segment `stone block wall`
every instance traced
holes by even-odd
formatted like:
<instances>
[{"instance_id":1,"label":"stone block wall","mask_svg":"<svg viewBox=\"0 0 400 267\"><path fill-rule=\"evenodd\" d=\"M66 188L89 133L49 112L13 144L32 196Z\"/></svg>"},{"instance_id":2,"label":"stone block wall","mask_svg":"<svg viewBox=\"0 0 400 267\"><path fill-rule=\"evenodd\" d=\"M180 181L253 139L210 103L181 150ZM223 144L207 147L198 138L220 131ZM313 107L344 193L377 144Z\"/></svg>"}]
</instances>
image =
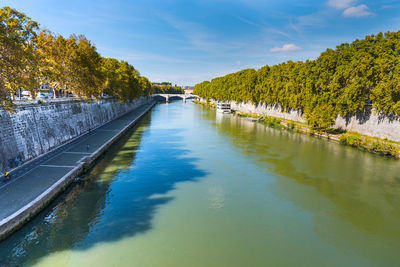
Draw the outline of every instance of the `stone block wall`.
<instances>
[{"instance_id":1,"label":"stone block wall","mask_svg":"<svg viewBox=\"0 0 400 267\"><path fill-rule=\"evenodd\" d=\"M143 97L130 103L122 103L111 98L89 103L82 101L48 101L47 103L21 104L17 105L16 112L12 114L0 109L0 171L3 172L47 152L52 149L113 119L139 106L149 102L152 99Z\"/></svg>"},{"instance_id":2,"label":"stone block wall","mask_svg":"<svg viewBox=\"0 0 400 267\"><path fill-rule=\"evenodd\" d=\"M381 113L377 113L369 104L364 111L364 112L350 116L344 117L338 116L333 127L356 132L370 136L384 138L395 141L400 141L400 116L386 116ZM278 105L273 106L262 103L257 104L253 104L250 102L242 102L230 101L231 107L234 110L249 113L256 113L301 122L306 122L301 111L293 110L286 112ZM210 100L210 103L215 104L219 102L215 100ZM199 100L203 102L207 102L204 98Z\"/></svg>"}]
</instances>

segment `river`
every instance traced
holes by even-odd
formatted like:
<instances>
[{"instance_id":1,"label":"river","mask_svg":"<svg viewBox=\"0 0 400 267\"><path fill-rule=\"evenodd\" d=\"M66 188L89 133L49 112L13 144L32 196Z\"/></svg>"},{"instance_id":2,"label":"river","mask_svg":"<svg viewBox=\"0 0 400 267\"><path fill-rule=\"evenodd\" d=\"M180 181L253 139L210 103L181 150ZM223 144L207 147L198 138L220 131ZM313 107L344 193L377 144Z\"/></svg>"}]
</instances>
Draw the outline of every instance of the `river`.
<instances>
[{"instance_id":1,"label":"river","mask_svg":"<svg viewBox=\"0 0 400 267\"><path fill-rule=\"evenodd\" d=\"M188 102L177 102L158 105L129 133L108 152L93 169L72 186L53 203L19 231L0 244L0 265L73 266L267 266L398 266L400 262L400 162L347 147L333 142L273 128L232 115L218 114L213 109Z\"/></svg>"}]
</instances>

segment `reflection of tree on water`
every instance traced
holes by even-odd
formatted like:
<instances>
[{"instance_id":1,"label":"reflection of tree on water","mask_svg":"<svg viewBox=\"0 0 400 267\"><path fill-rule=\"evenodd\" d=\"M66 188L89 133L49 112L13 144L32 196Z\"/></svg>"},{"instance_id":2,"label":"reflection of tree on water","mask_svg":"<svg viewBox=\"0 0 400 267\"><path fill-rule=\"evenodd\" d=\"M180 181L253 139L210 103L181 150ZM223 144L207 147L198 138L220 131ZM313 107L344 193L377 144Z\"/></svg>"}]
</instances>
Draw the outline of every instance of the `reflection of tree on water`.
<instances>
[{"instance_id":1,"label":"reflection of tree on water","mask_svg":"<svg viewBox=\"0 0 400 267\"><path fill-rule=\"evenodd\" d=\"M376 236L400 244L400 232L397 227L400 223L400 207L398 199L400 192L400 184L398 178L398 162L345 147L336 143L267 127L261 123L255 123L233 115L216 117L215 111L200 106L202 118L211 122L216 128L220 135L229 137L230 143L241 150L243 154L256 160L260 166L271 171L277 179L275 184L278 192L297 206L312 213L316 231L326 236L329 231L337 240L329 239L333 242L339 242L343 240L355 247L361 247L367 235ZM351 224L360 234L349 235L343 236L343 222ZM329 216L333 216L342 223L326 223ZM305 185L313 190L305 189L300 185ZM366 251L370 249L365 247Z\"/></svg>"},{"instance_id":2,"label":"reflection of tree on water","mask_svg":"<svg viewBox=\"0 0 400 267\"><path fill-rule=\"evenodd\" d=\"M143 132L148 126L150 118L146 117L138 128L134 130L133 134L126 134L119 142L112 146L107 153L81 182L73 185L64 193L47 209L42 212L31 222L0 245L0 266L3 264L18 265L34 258L38 258L53 252L71 248L72 245L85 239L91 229L96 223L106 203L106 196L113 177L118 171L129 168L130 164L134 159L137 148L140 144ZM97 179L100 173L102 180Z\"/></svg>"}]
</instances>

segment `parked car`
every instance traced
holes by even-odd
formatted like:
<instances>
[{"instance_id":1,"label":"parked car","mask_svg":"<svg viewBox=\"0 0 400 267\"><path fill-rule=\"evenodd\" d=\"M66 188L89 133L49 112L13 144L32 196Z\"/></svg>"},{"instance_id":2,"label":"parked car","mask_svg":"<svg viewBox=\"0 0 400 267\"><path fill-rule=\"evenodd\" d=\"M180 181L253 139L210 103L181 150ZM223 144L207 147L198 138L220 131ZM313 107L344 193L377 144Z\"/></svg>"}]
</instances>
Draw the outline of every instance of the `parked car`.
<instances>
[{"instance_id":1,"label":"parked car","mask_svg":"<svg viewBox=\"0 0 400 267\"><path fill-rule=\"evenodd\" d=\"M21 92L21 98L24 99L32 99L31 93L32 92L25 90Z\"/></svg>"},{"instance_id":2,"label":"parked car","mask_svg":"<svg viewBox=\"0 0 400 267\"><path fill-rule=\"evenodd\" d=\"M49 94L48 93L38 92L36 96L37 99L47 99Z\"/></svg>"}]
</instances>

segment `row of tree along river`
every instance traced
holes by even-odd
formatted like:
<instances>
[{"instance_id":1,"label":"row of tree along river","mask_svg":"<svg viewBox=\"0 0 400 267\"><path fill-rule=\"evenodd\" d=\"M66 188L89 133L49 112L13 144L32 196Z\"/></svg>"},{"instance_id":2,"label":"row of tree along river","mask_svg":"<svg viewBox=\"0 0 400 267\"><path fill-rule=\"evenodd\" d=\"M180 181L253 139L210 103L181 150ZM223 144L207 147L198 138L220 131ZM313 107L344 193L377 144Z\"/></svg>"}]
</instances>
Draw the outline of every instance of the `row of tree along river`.
<instances>
[{"instance_id":1,"label":"row of tree along river","mask_svg":"<svg viewBox=\"0 0 400 267\"><path fill-rule=\"evenodd\" d=\"M81 182L73 186L52 205L23 228L0 245L0 265L79 266L337 266L396 266L400 261L398 250L400 246L400 182L398 174L400 162L349 148L336 143L269 127L231 114L219 114L209 107L180 102L158 105L128 135L115 146Z\"/></svg>"}]
</instances>

